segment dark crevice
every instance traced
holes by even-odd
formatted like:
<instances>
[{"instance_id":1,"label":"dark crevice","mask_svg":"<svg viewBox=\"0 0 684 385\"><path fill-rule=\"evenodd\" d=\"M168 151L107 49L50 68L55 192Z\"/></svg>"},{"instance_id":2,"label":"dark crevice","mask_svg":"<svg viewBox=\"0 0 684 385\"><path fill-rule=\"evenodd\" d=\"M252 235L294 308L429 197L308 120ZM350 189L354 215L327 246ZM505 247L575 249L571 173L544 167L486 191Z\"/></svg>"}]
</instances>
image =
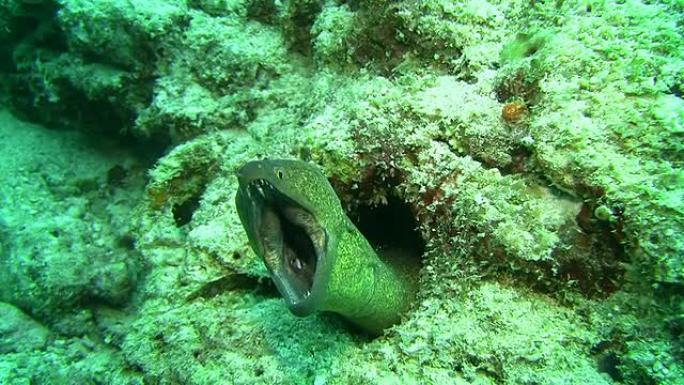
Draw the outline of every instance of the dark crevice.
<instances>
[{"instance_id":1,"label":"dark crevice","mask_svg":"<svg viewBox=\"0 0 684 385\"><path fill-rule=\"evenodd\" d=\"M278 10L274 0L250 0L246 5L247 17L251 19L256 20L265 24L270 25L276 23Z\"/></svg>"},{"instance_id":2,"label":"dark crevice","mask_svg":"<svg viewBox=\"0 0 684 385\"><path fill-rule=\"evenodd\" d=\"M351 219L377 252L381 258L392 257L398 252L419 261L425 250L425 243L418 230L418 224L412 213L410 206L398 198L389 196L386 204L374 206L368 205L359 206L350 216Z\"/></svg>"},{"instance_id":3,"label":"dark crevice","mask_svg":"<svg viewBox=\"0 0 684 385\"><path fill-rule=\"evenodd\" d=\"M181 227L189 223L192 219L194 212L199 208L200 200L203 190L194 195L188 198L181 203L173 206L172 210L174 221L177 227Z\"/></svg>"},{"instance_id":4,"label":"dark crevice","mask_svg":"<svg viewBox=\"0 0 684 385\"><path fill-rule=\"evenodd\" d=\"M611 352L604 355L599 358L597 363L597 367L600 372L608 374L613 381L621 382L623 379L622 375L619 369L620 365L622 364L620 359L617 354Z\"/></svg>"},{"instance_id":5,"label":"dark crevice","mask_svg":"<svg viewBox=\"0 0 684 385\"><path fill-rule=\"evenodd\" d=\"M596 366L599 372L606 373L613 380L619 382L623 381L623 376L620 370L620 366L623 364L619 357L623 354L622 349L620 346L609 340L603 340L591 347L590 354L595 357L596 362Z\"/></svg>"},{"instance_id":6,"label":"dark crevice","mask_svg":"<svg viewBox=\"0 0 684 385\"><path fill-rule=\"evenodd\" d=\"M283 27L285 35L288 41L291 50L306 57L311 56L312 45L311 38L311 29L316 18L322 9L322 5L320 1L302 2L298 2L288 2L288 8L285 13L285 17L286 21Z\"/></svg>"},{"instance_id":7,"label":"dark crevice","mask_svg":"<svg viewBox=\"0 0 684 385\"><path fill-rule=\"evenodd\" d=\"M209 299L227 291L244 291L251 292L257 295L269 298L277 298L281 297L271 279L266 279L250 276L245 274L233 273L205 283L198 289L191 294L186 299L189 301L199 298Z\"/></svg>"}]
</instances>

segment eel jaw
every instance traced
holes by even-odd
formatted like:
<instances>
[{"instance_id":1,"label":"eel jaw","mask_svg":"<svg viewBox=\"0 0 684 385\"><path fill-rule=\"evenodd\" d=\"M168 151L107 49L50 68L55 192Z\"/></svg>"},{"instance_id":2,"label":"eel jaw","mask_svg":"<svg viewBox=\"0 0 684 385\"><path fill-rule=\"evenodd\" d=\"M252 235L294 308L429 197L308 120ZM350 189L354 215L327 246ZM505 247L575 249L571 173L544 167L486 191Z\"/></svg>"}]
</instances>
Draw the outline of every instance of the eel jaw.
<instances>
[{"instance_id":1,"label":"eel jaw","mask_svg":"<svg viewBox=\"0 0 684 385\"><path fill-rule=\"evenodd\" d=\"M316 300L312 294L318 271L324 260L328 238L327 233L312 214L294 200L286 196L265 179L254 179L245 184L241 183L236 199L239 214L254 249L264 261L271 274L273 281L292 312L301 316L309 314L315 310Z\"/></svg>"}]
</instances>

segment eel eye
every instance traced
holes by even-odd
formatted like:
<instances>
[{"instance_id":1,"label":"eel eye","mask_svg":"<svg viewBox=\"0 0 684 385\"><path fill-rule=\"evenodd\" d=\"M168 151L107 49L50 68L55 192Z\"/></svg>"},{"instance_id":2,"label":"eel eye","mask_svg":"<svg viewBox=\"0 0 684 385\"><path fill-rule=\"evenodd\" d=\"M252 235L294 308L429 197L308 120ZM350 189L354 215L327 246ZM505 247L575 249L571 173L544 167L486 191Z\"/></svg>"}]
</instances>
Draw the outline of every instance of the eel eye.
<instances>
[{"instance_id":1,"label":"eel eye","mask_svg":"<svg viewBox=\"0 0 684 385\"><path fill-rule=\"evenodd\" d=\"M276 175L278 178L279 179L283 179L284 175L284 171L281 169L277 169L276 171Z\"/></svg>"}]
</instances>

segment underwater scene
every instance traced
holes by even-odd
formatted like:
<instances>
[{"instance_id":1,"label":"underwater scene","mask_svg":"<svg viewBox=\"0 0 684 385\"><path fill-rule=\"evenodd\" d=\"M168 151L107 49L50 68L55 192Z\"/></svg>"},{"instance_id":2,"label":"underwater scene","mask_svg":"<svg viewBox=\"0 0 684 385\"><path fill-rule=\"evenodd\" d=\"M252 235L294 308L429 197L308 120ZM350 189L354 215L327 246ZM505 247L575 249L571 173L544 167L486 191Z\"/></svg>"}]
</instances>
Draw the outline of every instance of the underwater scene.
<instances>
[{"instance_id":1,"label":"underwater scene","mask_svg":"<svg viewBox=\"0 0 684 385\"><path fill-rule=\"evenodd\" d=\"M0 384L201 385L205 384L360 385L463 385L684 384L684 0L0 0Z\"/></svg>"}]
</instances>

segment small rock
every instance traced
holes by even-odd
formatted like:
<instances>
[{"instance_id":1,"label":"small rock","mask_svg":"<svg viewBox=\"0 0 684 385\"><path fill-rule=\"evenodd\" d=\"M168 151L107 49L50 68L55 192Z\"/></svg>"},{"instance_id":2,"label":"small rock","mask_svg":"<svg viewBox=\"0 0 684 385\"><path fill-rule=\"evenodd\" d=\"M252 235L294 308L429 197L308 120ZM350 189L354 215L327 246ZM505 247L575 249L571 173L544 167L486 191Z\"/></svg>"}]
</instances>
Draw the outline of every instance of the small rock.
<instances>
[{"instance_id":1,"label":"small rock","mask_svg":"<svg viewBox=\"0 0 684 385\"><path fill-rule=\"evenodd\" d=\"M44 348L47 343L50 333L48 329L24 313L16 307L8 303L0 302L0 314L3 314L0 318L0 353L3 354L38 350Z\"/></svg>"}]
</instances>

